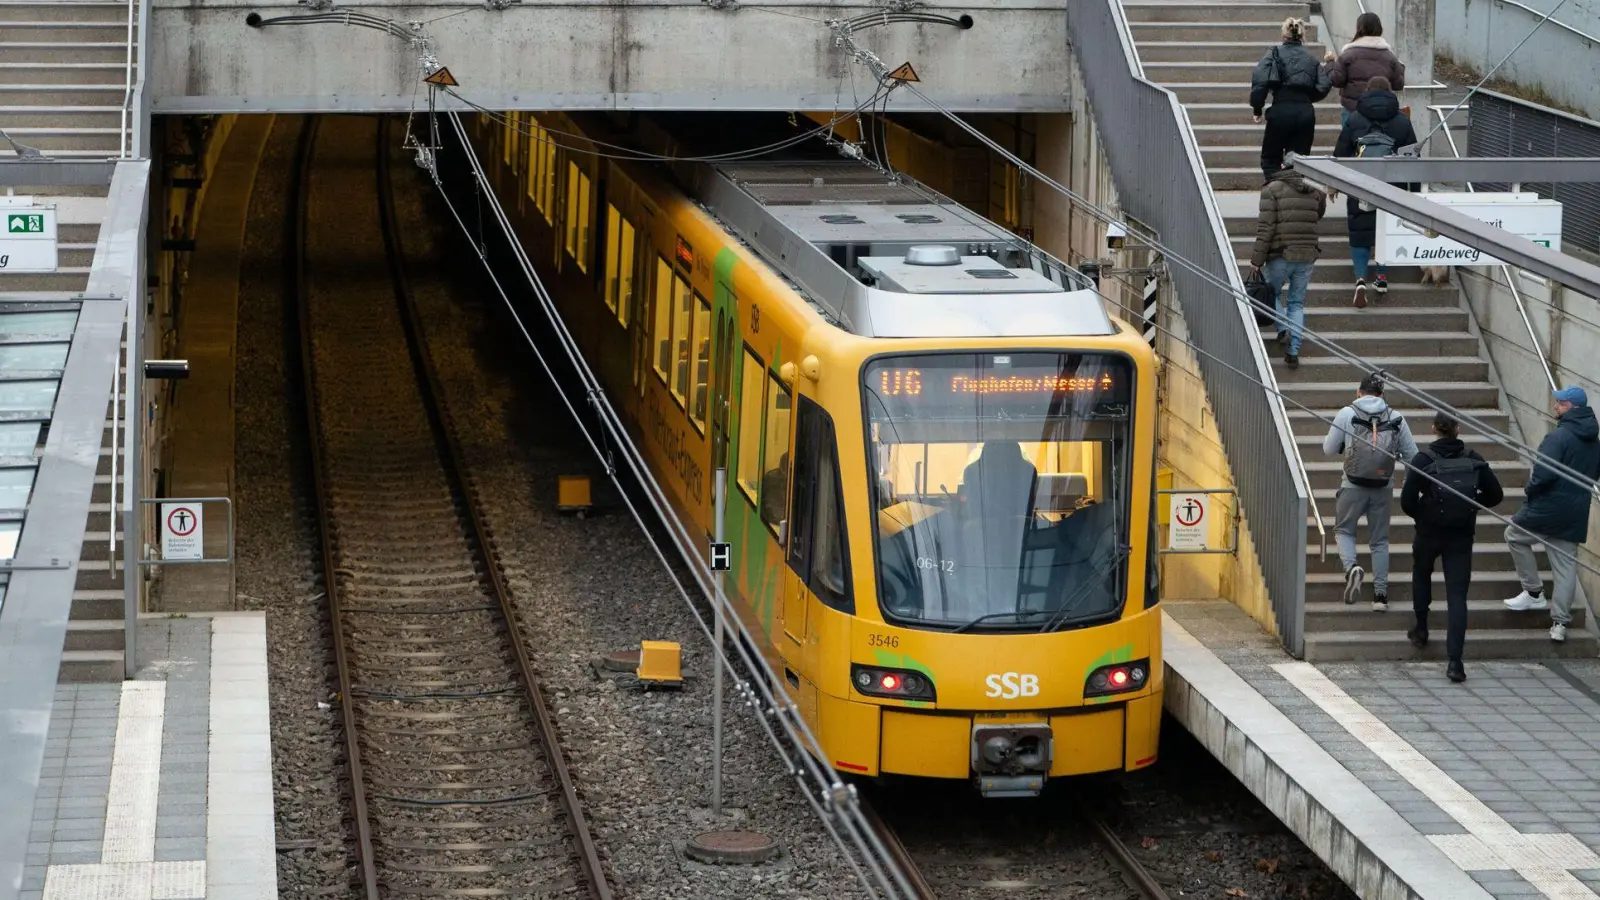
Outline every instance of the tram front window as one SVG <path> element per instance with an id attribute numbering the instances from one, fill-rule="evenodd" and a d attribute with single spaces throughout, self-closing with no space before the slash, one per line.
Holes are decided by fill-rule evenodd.
<path id="1" fill-rule="evenodd" d="M 906 625 L 969 631 L 1031 631 L 1075 627 L 1120 611 L 1125 582 L 1130 480 L 1132 365 L 1121 355 L 1037 353 L 936 354 L 875 360 L 865 369 L 864 388 L 873 494 L 880 602 L 887 619 Z"/>

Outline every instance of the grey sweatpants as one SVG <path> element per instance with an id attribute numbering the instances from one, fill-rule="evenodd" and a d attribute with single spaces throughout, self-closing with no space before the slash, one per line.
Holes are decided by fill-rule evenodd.
<path id="1" fill-rule="evenodd" d="M 1522 589 L 1529 591 L 1542 590 L 1542 583 L 1533 547 L 1534 543 L 1542 543 L 1546 548 L 1546 553 L 1553 575 L 1553 589 L 1550 596 L 1551 618 L 1554 623 L 1568 625 L 1571 621 L 1571 609 L 1577 591 L 1576 558 L 1576 546 L 1574 542 L 1537 536 L 1515 525 L 1510 525 L 1505 534 Z"/>
<path id="2" fill-rule="evenodd" d="M 1371 570 L 1374 593 L 1386 595 L 1389 569 L 1389 536 L 1391 504 L 1393 499 L 1392 487 L 1373 488 L 1349 485 L 1342 485 L 1336 494 L 1335 533 L 1343 570 L 1347 572 L 1357 563 L 1357 542 L 1356 531 L 1359 520 L 1364 516 L 1367 521 L 1371 554 Z"/>

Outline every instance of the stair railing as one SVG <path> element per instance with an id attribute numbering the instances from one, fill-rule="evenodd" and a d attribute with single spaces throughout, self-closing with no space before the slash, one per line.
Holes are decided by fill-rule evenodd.
<path id="1" fill-rule="evenodd" d="M 1501 263 L 1498 267 L 1512 295 L 1519 313 L 1528 333 L 1532 348 L 1541 365 L 1552 391 L 1559 390 L 1546 354 L 1542 348 L 1523 299 L 1517 285 L 1517 279 L 1521 270 L 1513 270 L 1511 266 Z M 1461 155 L 1445 116 L 1440 115 L 1441 130 L 1455 159 Z M 1442 110 L 1453 109 L 1445 106 L 1430 106 L 1429 109 L 1438 116 Z M 1470 182 L 1465 182 L 1467 192 L 1476 193 L 1474 185 Z"/>
<path id="2" fill-rule="evenodd" d="M 129 136 L 129 122 L 134 92 L 135 35 L 134 28 L 136 7 L 140 0 L 129 0 L 127 10 L 125 78 L 125 93 L 121 111 L 119 135 L 119 158 L 129 158 L 130 141 Z M 142 61 L 143 53 L 138 57 Z"/>

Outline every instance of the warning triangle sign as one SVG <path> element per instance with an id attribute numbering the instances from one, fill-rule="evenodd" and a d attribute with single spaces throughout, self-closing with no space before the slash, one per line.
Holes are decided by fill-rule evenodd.
<path id="1" fill-rule="evenodd" d="M 424 79 L 424 82 L 439 87 L 452 87 L 459 86 L 459 82 L 456 80 L 447 67 L 442 67 Z"/>
<path id="2" fill-rule="evenodd" d="M 920 82 L 920 80 L 909 61 L 902 64 L 887 75 L 889 79 L 901 82 Z"/>

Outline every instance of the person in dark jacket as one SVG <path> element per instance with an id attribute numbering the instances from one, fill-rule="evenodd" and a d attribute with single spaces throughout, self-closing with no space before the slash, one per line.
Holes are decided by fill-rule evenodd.
<path id="1" fill-rule="evenodd" d="M 1341 126 L 1356 111 L 1358 100 L 1368 91 L 1370 79 L 1377 77 L 1386 77 L 1392 90 L 1399 91 L 1405 89 L 1405 66 L 1398 59 L 1382 35 L 1383 30 L 1380 17 L 1371 11 L 1357 17 L 1355 38 L 1343 47 L 1336 56 L 1331 50 L 1323 58 L 1328 64 L 1331 85 L 1340 89 L 1341 113 Z"/>
<path id="2" fill-rule="evenodd" d="M 1307 183 L 1301 173 L 1293 169 L 1281 168 L 1272 174 L 1260 193 L 1258 229 L 1251 257 L 1252 270 L 1260 272 L 1277 293 L 1279 310 L 1288 321 L 1287 329 L 1279 322 L 1279 340 L 1285 343 L 1285 362 L 1292 368 L 1299 366 L 1298 355 L 1305 316 L 1304 302 L 1314 262 L 1320 254 L 1318 223 L 1326 211 L 1326 198 L 1322 190 Z"/>
<path id="3" fill-rule="evenodd" d="M 1309 155 L 1314 140 L 1315 114 L 1313 104 L 1325 98 L 1332 88 L 1328 72 L 1304 47 L 1305 22 L 1292 16 L 1284 21 L 1281 31 L 1282 43 L 1269 51 L 1258 63 L 1253 71 L 1250 98 L 1253 120 L 1259 125 L 1265 119 L 1261 158 L 1264 175 L 1269 177 L 1281 167 L 1286 150 Z M 1262 113 L 1270 93 L 1273 105 Z"/>
<path id="4" fill-rule="evenodd" d="M 1361 155 L 1361 138 L 1381 133 L 1392 140 L 1395 150 L 1416 144 L 1417 140 L 1412 123 L 1401 110 L 1399 102 L 1386 78 L 1379 76 L 1371 79 L 1368 91 L 1358 100 L 1356 110 L 1343 125 L 1334 150 L 1334 157 L 1353 157 Z M 1356 308 L 1365 308 L 1368 301 L 1366 280 L 1375 240 L 1377 214 L 1375 209 L 1365 207 L 1353 196 L 1347 199 L 1347 216 L 1351 254 L 1356 280 L 1353 303 Z M 1389 290 L 1383 265 L 1376 265 L 1373 269 L 1375 277 L 1373 288 L 1380 298 Z M 1406 185 L 1407 190 L 1418 190 L 1416 185 Z"/>
<path id="5" fill-rule="evenodd" d="M 1592 492 L 1586 487 L 1572 482 L 1546 464 L 1536 461 L 1525 488 L 1525 501 L 1506 530 L 1506 537 L 1523 591 L 1503 603 L 1512 610 L 1551 610 L 1550 640 L 1564 642 L 1577 585 L 1576 546 L 1586 541 Z M 1600 478 L 1600 426 L 1582 388 L 1572 385 L 1553 394 L 1557 426 L 1540 444 L 1538 454 L 1556 461 L 1589 479 Z M 1543 542 L 1554 577 L 1552 606 L 1543 595 L 1542 583 L 1532 546 Z"/>
<path id="6" fill-rule="evenodd" d="M 1434 441 L 1409 461 L 1401 496 L 1402 510 L 1414 519 L 1416 528 L 1413 543 L 1413 606 L 1416 623 L 1406 634 L 1414 646 L 1420 649 L 1429 643 L 1428 615 L 1431 604 L 1432 575 L 1436 558 L 1442 560 L 1447 600 L 1446 675 L 1452 682 L 1464 682 L 1463 654 L 1475 527 L 1479 508 L 1492 508 L 1503 500 L 1503 489 L 1487 461 L 1458 438 L 1458 422 L 1446 413 L 1439 411 L 1433 421 Z"/>

